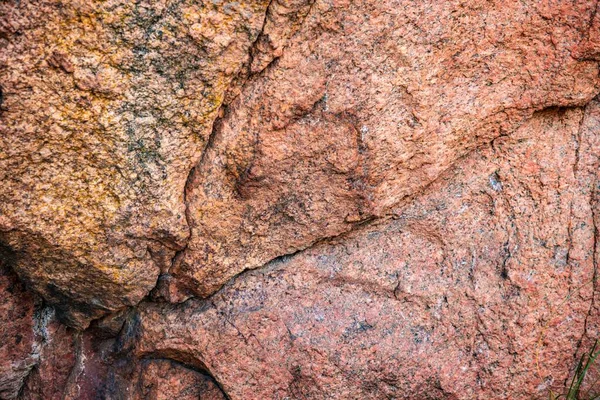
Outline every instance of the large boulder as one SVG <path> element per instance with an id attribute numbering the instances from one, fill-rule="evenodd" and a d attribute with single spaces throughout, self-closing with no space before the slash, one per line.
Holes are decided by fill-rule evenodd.
<path id="1" fill-rule="evenodd" d="M 582 106 L 598 92 L 596 3 L 451 1 L 440 3 L 401 1 L 211 1 L 17 1 L 2 2 L 0 77 L 2 99 L 0 119 L 0 241 L 16 255 L 13 268 L 32 288 L 57 308 L 60 317 L 74 327 L 85 328 L 90 320 L 141 301 L 155 285 L 161 271 L 164 275 L 163 296 L 177 302 L 193 295 L 208 296 L 238 273 L 350 230 L 358 224 L 383 216 L 395 205 L 418 192 L 468 152 L 514 130 L 535 111 L 550 106 Z"/>
<path id="2" fill-rule="evenodd" d="M 600 114 L 600 7 L 597 1 L 393 0 L 4 0 L 0 6 L 0 399 L 242 399 L 547 399 L 550 393 L 565 393 L 580 360 L 600 337 L 598 281 Z M 582 384 L 587 395 L 600 394 L 600 367 L 594 366 Z"/>
<path id="3" fill-rule="evenodd" d="M 550 388 L 559 393 L 590 338 L 598 337 L 595 294 L 598 230 L 598 164 L 600 152 L 600 106 L 596 101 L 585 109 L 553 109 L 539 112 L 509 137 L 501 137 L 468 155 L 419 194 L 409 205 L 392 209 L 393 218 L 319 244 L 290 257 L 284 257 L 256 271 L 243 273 L 208 300 L 190 300 L 179 305 L 149 303 L 141 305 L 130 335 L 133 351 L 139 357 L 168 357 L 211 372 L 231 399 L 339 399 L 430 398 L 434 399 L 547 398 Z"/>
<path id="4" fill-rule="evenodd" d="M 337 236 L 366 221 L 385 216 L 392 207 L 417 194 L 463 156 L 501 136 L 509 135 L 536 111 L 553 106 L 582 106 L 598 93 L 598 63 L 592 59 L 592 48 L 598 50 L 599 42 L 591 40 L 589 25 L 596 13 L 596 2 L 414 1 L 315 1 L 298 32 L 292 37 L 279 58 L 258 75 L 252 77 L 216 124 L 214 140 L 191 176 L 186 192 L 191 235 L 189 243 L 170 271 L 168 298 L 180 301 L 191 295 L 208 296 L 242 270 L 259 267 L 271 259 L 303 249 L 322 239 Z M 589 56 L 577 58 L 583 45 Z"/>
<path id="5" fill-rule="evenodd" d="M 106 312 L 138 303 L 154 286 L 161 268 L 168 268 L 176 251 L 184 247 L 189 231 L 186 220 L 183 189 L 190 170 L 201 155 L 230 82 L 248 61 L 251 44 L 258 38 L 265 16 L 268 0 L 236 2 L 158 1 L 60 1 L 10 1 L 0 3 L 0 108 L 0 241 L 16 253 L 15 270 L 31 287 L 56 306 L 62 318 L 74 327 L 83 327 Z"/>

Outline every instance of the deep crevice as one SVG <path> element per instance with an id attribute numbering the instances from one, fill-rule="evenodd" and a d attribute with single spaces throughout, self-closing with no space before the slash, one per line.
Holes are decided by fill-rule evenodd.
<path id="1" fill-rule="evenodd" d="M 198 161 L 193 165 L 188 174 L 183 191 L 183 200 L 185 208 L 184 214 L 189 231 L 188 237 L 183 247 L 177 251 L 171 260 L 167 273 L 169 273 L 184 255 L 187 249 L 193 233 L 192 226 L 192 218 L 190 214 L 189 201 L 187 196 L 192 187 L 195 173 L 197 168 L 201 167 L 204 163 L 205 158 L 208 153 L 214 146 L 216 137 L 218 133 L 221 123 L 228 116 L 228 106 L 236 99 L 237 99 L 247 86 L 254 78 L 262 75 L 268 70 L 276 66 L 280 57 L 274 57 L 265 68 L 258 72 L 254 73 L 249 72 L 253 61 L 255 48 L 258 42 L 263 35 L 267 22 L 270 9 L 275 0 L 270 0 L 266 8 L 261 28 L 255 39 L 249 47 L 249 59 L 248 63 L 232 81 L 238 78 L 246 71 L 248 73 L 243 78 L 239 93 L 227 102 L 223 102 L 216 111 L 216 116 L 212 124 L 211 131 Z M 302 18 L 301 26 L 310 14 L 317 0 L 313 0 L 310 4 L 308 11 Z M 159 274 L 155 286 L 148 292 L 150 293 L 156 290 L 164 274 Z M 225 90 L 226 93 L 231 84 Z"/>

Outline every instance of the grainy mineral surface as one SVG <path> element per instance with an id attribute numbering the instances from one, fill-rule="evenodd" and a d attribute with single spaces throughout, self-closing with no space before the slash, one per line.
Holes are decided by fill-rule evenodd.
<path id="1" fill-rule="evenodd" d="M 600 6 L 597 1 L 393 0 L 0 0 L 0 399 L 261 399 L 544 399 L 567 391 L 579 360 L 600 337 L 598 282 L 600 115 Z M 600 392 L 600 371 L 593 367 L 582 383 L 581 400 Z"/>

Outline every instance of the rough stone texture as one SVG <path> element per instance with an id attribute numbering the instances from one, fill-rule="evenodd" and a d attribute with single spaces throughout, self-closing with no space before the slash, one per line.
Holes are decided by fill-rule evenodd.
<path id="1" fill-rule="evenodd" d="M 510 137 L 502 137 L 467 156 L 406 207 L 394 209 L 394 219 L 318 245 L 302 253 L 279 260 L 258 271 L 244 274 L 206 301 L 190 300 L 180 305 L 147 304 L 140 308 L 136 353 L 140 356 L 170 357 L 211 371 L 231 399 L 334 398 L 338 399 L 431 398 L 441 399 L 546 398 L 550 388 L 560 391 L 570 371 L 584 331 L 593 298 L 597 232 L 593 216 L 599 211 L 596 201 L 598 158 L 600 147 L 600 107 L 594 102 L 585 113 L 580 109 L 552 109 L 538 113 Z"/>
<path id="2" fill-rule="evenodd" d="M 172 300 L 182 300 L 191 294 L 207 296 L 244 269 L 257 267 L 278 256 L 292 253 L 322 239 L 351 230 L 359 222 L 385 215 L 391 207 L 426 186 L 463 155 L 497 137 L 509 134 L 535 111 L 546 107 L 584 105 L 598 92 L 598 63 L 587 58 L 573 58 L 573 53 L 582 46 L 597 51 L 598 43 L 592 40 L 588 25 L 596 9 L 596 2 L 517 2 L 449 1 L 440 3 L 404 1 L 316 1 L 301 27 L 277 61 L 249 81 L 215 126 L 214 140 L 192 176 L 186 192 L 192 234 L 188 245 L 170 273 L 178 279 L 180 292 L 170 290 Z"/>
<path id="3" fill-rule="evenodd" d="M 184 212 L 183 189 L 188 173 L 202 152 L 229 83 L 249 58 L 250 45 L 258 37 L 267 7 L 267 0 L 237 2 L 155 1 L 12 1 L 0 3 L 0 83 L 2 91 L 0 130 L 0 240 L 19 255 L 13 268 L 38 292 L 55 305 L 71 326 L 82 327 L 106 311 L 138 303 L 156 283 L 160 268 L 166 268 L 177 249 L 182 249 L 189 234 Z"/>
<path id="4" fill-rule="evenodd" d="M 19 391 L 27 374 L 35 364 L 37 356 L 35 348 L 34 316 L 35 306 L 34 298 L 30 293 L 26 292 L 23 286 L 0 258 L 0 386 L 0 399 L 7 399 L 14 398 Z"/>
<path id="5" fill-rule="evenodd" d="M 0 81 L 2 87 L 0 161 L 3 185 L 0 189 L 0 240 L 18 255 L 13 267 L 30 286 L 56 307 L 63 320 L 80 329 L 104 313 L 137 304 L 155 285 L 159 272 L 168 272 L 174 254 L 184 249 L 168 276 L 176 277 L 167 297 L 180 301 L 192 294 L 208 296 L 235 274 L 354 228 L 356 223 L 385 215 L 390 207 L 421 189 L 470 150 L 512 131 L 538 108 L 583 105 L 598 92 L 595 2 L 494 3 L 475 0 L 438 3 L 399 1 L 292 1 L 206 2 L 163 0 L 157 2 L 109 0 L 95 2 L 51 0 L 2 2 Z M 230 105 L 216 126 L 212 126 L 224 99 Z M 200 158 L 187 190 L 187 205 L 183 191 L 188 173 Z"/>
<path id="6" fill-rule="evenodd" d="M 546 399 L 550 392 L 564 393 L 578 360 L 600 336 L 598 285 L 600 111 L 600 7 L 597 1 L 371 0 L 135 0 L 5 0 L 0 7 L 0 399 L 324 399 Z M 600 392 L 598 365 L 583 383 L 587 394 Z"/>
<path id="7" fill-rule="evenodd" d="M 0 400 L 34 400 L 157 399 L 186 399 L 225 400 L 224 395 L 211 377 L 170 360 L 140 360 L 124 357 L 117 351 L 122 348 L 121 342 L 129 338 L 126 333 L 120 335 L 124 321 L 132 315 L 130 311 L 115 314 L 96 321 L 84 332 L 78 332 L 60 323 L 53 309 L 43 305 L 37 297 L 31 294 L 4 263 L 5 259 L 0 259 L 0 289 L 3 295 L 0 302 Z"/>
<path id="8" fill-rule="evenodd" d="M 76 349 L 75 332 L 58 321 L 53 310 L 43 305 L 40 299 L 27 290 L 5 263 L 10 258 L 7 254 L 3 254 L 4 259 L 0 259 L 0 290 L 2 294 L 0 302 L 0 400 L 16 399 L 65 399 L 64 395 L 70 373 L 76 361 Z"/>
<path id="9" fill-rule="evenodd" d="M 36 365 L 27 378 L 26 382 L 19 396 L 19 400 L 32 400 L 36 399 L 59 400 L 69 398 L 63 395 L 68 391 L 66 389 L 70 383 L 70 375 L 77 361 L 77 338 L 72 330 L 67 328 L 55 319 L 50 317 L 49 322 L 44 332 L 44 344 L 40 351 L 39 358 Z"/>
<path id="10" fill-rule="evenodd" d="M 135 369 L 128 376 L 117 370 L 113 372 L 122 380 L 115 386 L 115 390 L 107 398 L 126 398 L 134 400 L 168 400 L 172 399 L 185 400 L 225 400 L 224 395 L 211 377 L 170 360 L 152 359 L 142 360 L 135 365 Z M 129 392 L 129 396 L 122 395 Z"/>

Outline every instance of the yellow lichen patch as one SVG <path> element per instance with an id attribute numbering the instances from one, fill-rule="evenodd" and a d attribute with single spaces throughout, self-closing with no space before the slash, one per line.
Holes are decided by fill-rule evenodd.
<path id="1" fill-rule="evenodd" d="M 123 0 L 55 2 L 43 0 L 34 6 L 26 2 L 11 15 L 12 23 L 21 23 L 27 35 L 11 37 L 11 50 L 0 54 L 0 61 L 8 66 L 0 71 L 5 98 L 0 128 L 11 136 L 11 141 L 0 139 L 0 171 L 9 171 L 10 176 L 0 188 L 0 213 L 7 222 L 2 225 L 17 227 L 10 235 L 0 232 L 0 241 L 7 242 L 27 256 L 15 269 L 29 278 L 36 274 L 37 289 L 51 301 L 52 294 L 43 286 L 50 281 L 65 293 L 93 292 L 95 272 L 102 276 L 104 295 L 94 297 L 115 305 L 124 297 L 140 300 L 154 284 L 159 269 L 147 252 L 147 246 L 162 246 L 166 254 L 184 246 L 189 233 L 184 213 L 183 190 L 189 171 L 200 156 L 233 75 L 245 61 L 264 20 L 267 0 L 215 5 L 186 0 L 180 1 L 132 2 Z M 24 232 L 34 232 L 46 241 L 49 247 L 41 252 L 30 234 Z M 189 35 L 194 24 L 206 30 L 199 41 Z"/>

